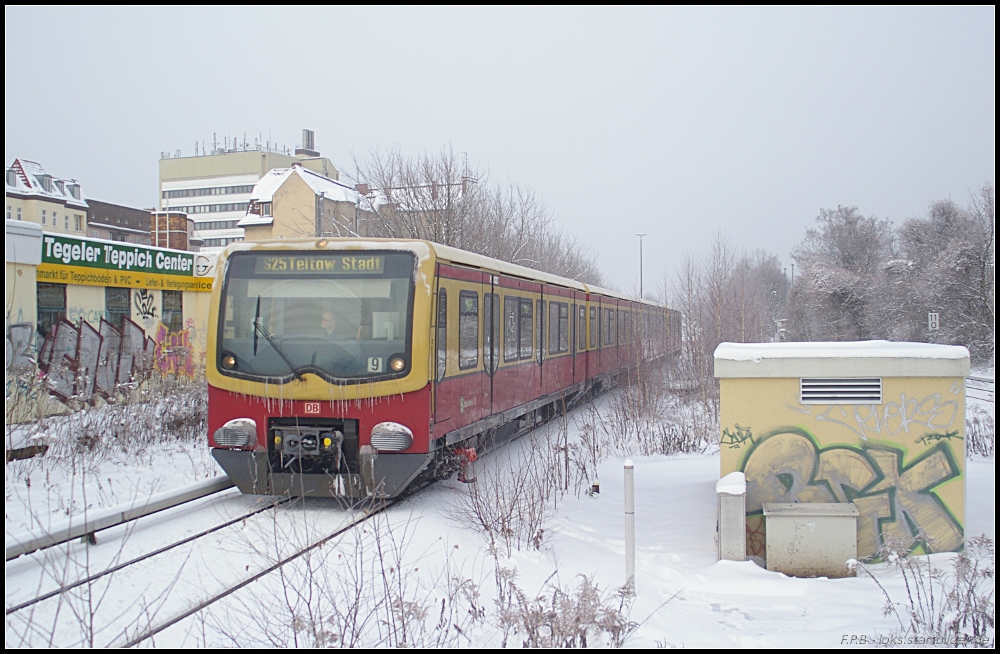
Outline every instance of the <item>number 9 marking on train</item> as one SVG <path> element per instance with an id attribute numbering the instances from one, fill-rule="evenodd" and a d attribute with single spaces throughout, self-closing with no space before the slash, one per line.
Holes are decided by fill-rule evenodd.
<path id="1" fill-rule="evenodd" d="M 383 372 L 383 359 L 380 357 L 368 357 L 368 372 L 372 373 Z"/>

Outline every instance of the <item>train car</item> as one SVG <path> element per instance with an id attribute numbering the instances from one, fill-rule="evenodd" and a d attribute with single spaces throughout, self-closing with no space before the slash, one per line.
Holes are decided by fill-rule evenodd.
<path id="1" fill-rule="evenodd" d="M 357 498 L 397 496 L 416 481 L 450 476 L 483 451 L 563 411 L 567 404 L 607 385 L 639 362 L 666 355 L 679 346 L 680 315 L 654 304 L 432 242 L 412 240 L 319 239 L 232 244 L 220 257 L 210 316 L 207 373 L 209 389 L 209 443 L 216 460 L 243 493 Z"/>

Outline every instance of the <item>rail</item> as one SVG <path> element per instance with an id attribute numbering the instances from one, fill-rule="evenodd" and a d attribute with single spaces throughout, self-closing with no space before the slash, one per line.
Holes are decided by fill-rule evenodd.
<path id="1" fill-rule="evenodd" d="M 5 560 L 9 561 L 22 555 L 83 537 L 92 535 L 99 531 L 120 525 L 145 516 L 181 505 L 233 487 L 233 482 L 227 477 L 223 475 L 186 486 L 178 490 L 168 491 L 154 495 L 143 506 L 123 505 L 85 514 L 82 518 L 78 516 L 43 533 L 28 531 L 7 535 L 5 539 Z"/>
<path id="2" fill-rule="evenodd" d="M 966 397 L 988 403 L 994 403 L 995 379 L 976 376 L 968 376 L 966 379 Z"/>

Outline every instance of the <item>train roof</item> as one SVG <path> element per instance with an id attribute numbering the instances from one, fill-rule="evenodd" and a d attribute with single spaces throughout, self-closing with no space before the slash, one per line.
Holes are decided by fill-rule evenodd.
<path id="1" fill-rule="evenodd" d="M 631 296 L 608 289 L 526 267 L 457 248 L 425 240 L 414 239 L 359 238 L 321 237 L 304 239 L 285 239 L 269 241 L 251 242 L 244 241 L 231 244 L 226 248 L 226 255 L 233 251 L 278 247 L 282 249 L 309 244 L 314 244 L 320 240 L 366 249 L 384 248 L 389 244 L 397 244 L 401 246 L 421 244 L 433 252 L 436 258 L 486 271 L 494 271 L 502 274 L 573 289 L 588 293 L 593 293 L 627 300 L 659 308 L 666 308 L 657 303 Z"/>

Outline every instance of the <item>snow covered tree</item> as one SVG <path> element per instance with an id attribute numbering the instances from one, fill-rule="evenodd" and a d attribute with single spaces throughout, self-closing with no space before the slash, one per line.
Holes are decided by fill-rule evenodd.
<path id="1" fill-rule="evenodd" d="M 893 237 L 891 223 L 887 220 L 862 216 L 856 208 L 839 206 L 836 210 L 822 210 L 816 219 L 817 227 L 807 230 L 805 240 L 791 255 L 803 272 L 795 281 L 789 299 L 792 337 L 796 340 L 863 340 L 881 336 L 887 321 L 881 310 L 879 298 L 885 283 L 884 267 L 893 255 Z"/>
<path id="2" fill-rule="evenodd" d="M 969 209 L 962 209 L 950 200 L 939 201 L 932 204 L 926 217 L 907 220 L 899 230 L 899 243 L 905 258 L 905 288 L 908 292 L 907 315 L 911 339 L 966 345 L 975 360 L 987 360 L 992 357 L 995 326 L 994 284 L 995 280 L 995 227 L 993 215 L 993 187 L 988 185 L 975 196 Z M 927 312 L 937 312 L 940 317 L 940 330 L 932 333 L 927 330 Z"/>
<path id="3" fill-rule="evenodd" d="M 791 336 L 796 340 L 859 340 L 875 338 L 958 344 L 968 347 L 974 361 L 990 361 L 994 355 L 995 323 L 995 197 L 993 185 L 986 184 L 973 195 L 966 209 L 947 199 L 932 203 L 925 218 L 909 218 L 894 232 L 889 221 L 861 215 L 854 206 L 822 211 L 793 256 L 802 271 L 791 289 L 788 302 Z M 940 330 L 930 331 L 927 325 L 929 312 L 940 314 Z"/>

